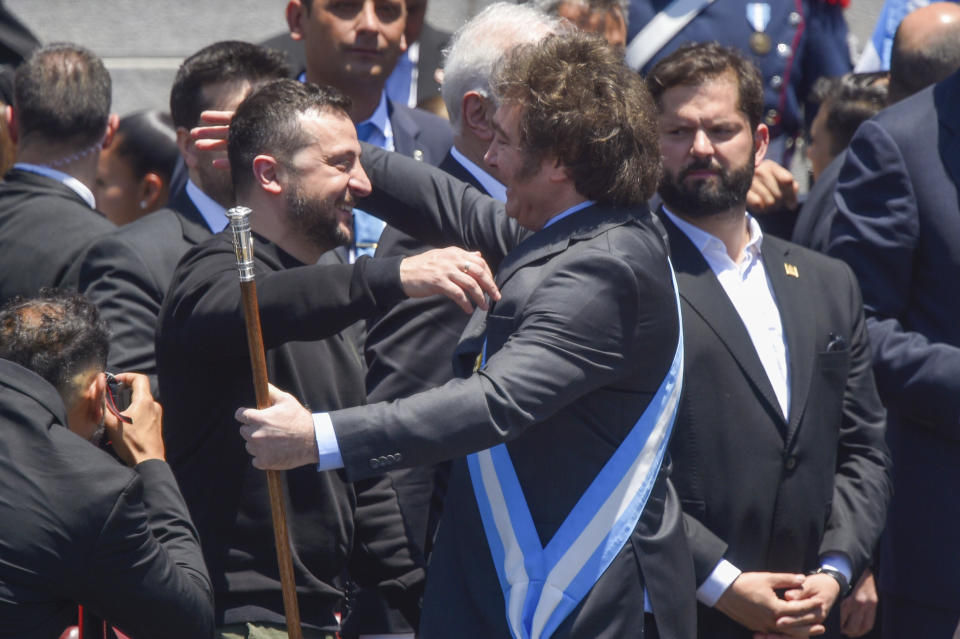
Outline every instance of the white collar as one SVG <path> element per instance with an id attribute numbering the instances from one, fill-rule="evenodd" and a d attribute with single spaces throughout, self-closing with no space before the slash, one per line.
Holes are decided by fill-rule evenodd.
<path id="1" fill-rule="evenodd" d="M 506 201 L 506 187 L 481 167 L 468 158 L 454 146 L 451 149 L 451 155 L 480 183 L 490 196 L 502 202 Z"/>
<path id="2" fill-rule="evenodd" d="M 680 218 L 667 209 L 665 205 L 661 208 L 673 223 L 684 233 L 703 255 L 714 255 L 719 251 L 728 256 L 725 245 L 719 238 Z M 758 222 L 748 213 L 744 213 L 747 219 L 749 240 L 743 251 L 752 258 L 760 254 L 762 245 L 763 236 Z"/>
<path id="3" fill-rule="evenodd" d="M 95 198 L 91 190 L 78 179 L 64 172 L 45 166 L 21 162 L 14 164 L 13 168 L 41 175 L 55 180 L 65 185 L 79 195 L 92 209 L 96 208 Z"/>
<path id="4" fill-rule="evenodd" d="M 213 233 L 217 233 L 224 229 L 228 224 L 228 220 L 226 216 L 226 209 L 201 190 L 192 180 L 188 179 L 186 190 L 187 194 L 200 213 L 207 225 Z"/>

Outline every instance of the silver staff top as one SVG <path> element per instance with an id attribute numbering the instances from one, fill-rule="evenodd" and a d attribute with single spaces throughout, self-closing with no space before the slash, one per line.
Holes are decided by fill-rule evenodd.
<path id="1" fill-rule="evenodd" d="M 236 255 L 240 282 L 254 281 L 254 250 L 249 218 L 252 209 L 242 206 L 236 206 L 229 209 L 226 214 L 229 220 L 233 236 L 233 242 Z"/>

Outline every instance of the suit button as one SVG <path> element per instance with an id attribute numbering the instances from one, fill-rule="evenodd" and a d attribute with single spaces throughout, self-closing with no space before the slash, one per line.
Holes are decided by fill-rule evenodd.
<path id="1" fill-rule="evenodd" d="M 369 460 L 369 464 L 372 469 L 378 469 L 380 464 L 377 458 L 372 458 Z"/>
<path id="2" fill-rule="evenodd" d="M 394 455 L 394 459 L 395 463 L 397 463 L 401 462 L 402 458 L 401 452 L 400 454 L 399 452 Z"/>
<path id="3" fill-rule="evenodd" d="M 795 468 L 797 464 L 797 460 L 795 456 L 791 456 L 786 459 L 785 464 L 785 468 L 791 472 Z"/>

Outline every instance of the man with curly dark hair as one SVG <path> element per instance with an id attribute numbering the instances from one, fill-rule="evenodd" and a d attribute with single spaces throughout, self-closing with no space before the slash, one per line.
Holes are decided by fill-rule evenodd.
<path id="1" fill-rule="evenodd" d="M 240 409 L 241 430 L 257 467 L 288 468 L 305 465 L 343 469 L 352 481 L 388 470 L 457 459 L 431 563 L 420 631 L 420 637 L 555 637 L 694 636 L 693 570 L 665 457 L 682 379 L 682 348 L 677 300 L 664 237 L 644 204 L 656 186 L 660 167 L 654 104 L 643 83 L 600 38 L 573 33 L 513 49 L 498 68 L 492 86 L 499 105 L 492 119 L 496 134 L 485 158 L 507 185 L 505 205 L 428 166 L 365 146 L 364 163 L 375 189 L 362 205 L 413 236 L 432 243 L 450 242 L 481 251 L 491 267 L 497 265 L 501 298 L 473 315 L 457 347 L 454 364 L 458 377 L 438 388 L 400 400 L 312 415 L 289 395 L 273 388 L 273 406 L 263 411 Z"/>

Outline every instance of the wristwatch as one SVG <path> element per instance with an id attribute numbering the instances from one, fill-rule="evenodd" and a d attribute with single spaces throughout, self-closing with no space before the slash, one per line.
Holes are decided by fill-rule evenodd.
<path id="1" fill-rule="evenodd" d="M 839 571 L 835 569 L 827 567 L 821 567 L 808 573 L 809 575 L 818 574 L 825 574 L 830 576 L 836 580 L 839 586 L 840 590 L 838 598 L 842 598 L 848 595 L 852 588 L 847 578 Z"/>

